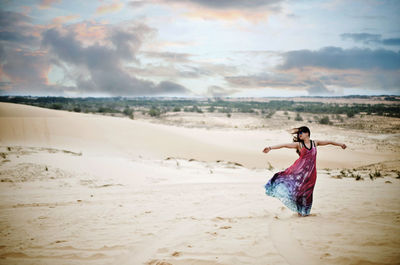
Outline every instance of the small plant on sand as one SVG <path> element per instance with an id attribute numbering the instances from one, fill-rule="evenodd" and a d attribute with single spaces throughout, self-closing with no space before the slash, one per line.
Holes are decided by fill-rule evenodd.
<path id="1" fill-rule="evenodd" d="M 351 170 L 352 169 L 348 170 L 347 169 L 347 174 L 345 169 L 343 169 L 339 172 L 342 174 L 336 177 L 341 178 L 353 178 L 357 181 L 360 180 L 364 180 L 364 179 L 361 175 L 357 173 L 355 169 Z M 358 174 L 355 174 L 356 173 Z"/>
<path id="2" fill-rule="evenodd" d="M 343 120 L 345 119 L 341 118 L 343 117 L 338 114 L 336 114 L 335 119 L 340 121 L 341 122 L 345 121 Z"/>
<path id="3" fill-rule="evenodd" d="M 373 180 L 378 177 L 381 177 L 382 176 L 380 171 L 378 171 L 375 167 L 375 171 L 374 172 L 369 174 L 370 179 Z"/>
<path id="4" fill-rule="evenodd" d="M 227 113 L 227 117 L 230 118 L 231 118 L 231 113 Z"/>
<path id="5" fill-rule="evenodd" d="M 272 163 L 268 162 L 268 170 L 272 171 L 274 168 L 271 164 Z"/>
<path id="6" fill-rule="evenodd" d="M 127 115 L 125 116 L 130 116 L 133 112 L 133 110 L 128 107 L 125 107 L 124 111 L 123 109 L 123 114 Z"/>
<path id="7" fill-rule="evenodd" d="M 348 110 L 346 113 L 347 117 L 352 118 L 350 117 L 354 117 L 355 113 L 355 111 L 353 110 Z"/>
<path id="8" fill-rule="evenodd" d="M 148 114 L 152 117 L 159 117 L 160 115 L 160 110 L 157 108 L 153 107 L 149 110 Z"/>
<path id="9" fill-rule="evenodd" d="M 358 182 L 358 180 L 363 180 L 363 179 L 358 173 L 355 177 L 355 178 Z"/>
<path id="10" fill-rule="evenodd" d="M 319 120 L 319 123 L 322 124 L 331 124 L 331 123 L 328 116 L 325 116 Z"/>
<path id="11" fill-rule="evenodd" d="M 303 119 L 298 112 L 295 118 L 295 121 L 303 121 Z"/>
<path id="12" fill-rule="evenodd" d="M 271 111 L 265 115 L 265 118 L 269 118 L 268 119 L 272 117 L 275 113 L 275 111 Z"/>

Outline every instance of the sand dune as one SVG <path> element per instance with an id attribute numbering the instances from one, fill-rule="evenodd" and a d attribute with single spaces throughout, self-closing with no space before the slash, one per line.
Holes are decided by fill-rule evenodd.
<path id="1" fill-rule="evenodd" d="M 188 159 L 195 159 L 209 162 L 220 160 L 237 162 L 249 168 L 267 168 L 269 161 L 274 167 L 284 168 L 290 165 L 298 156 L 294 151 L 285 149 L 277 150 L 272 154 L 266 155 L 261 152 L 264 146 L 291 141 L 291 135 L 287 132 L 288 128 L 277 128 L 273 130 L 211 130 L 170 126 L 123 118 L 78 113 L 40 108 L 31 106 L 8 103 L 0 103 L 0 144 L 11 143 L 18 145 L 65 148 L 79 152 L 90 152 L 104 155 L 111 154 L 135 157 L 139 156 L 160 159 L 168 157 L 176 157 Z M 318 163 L 319 168 L 351 168 L 374 163 L 396 159 L 398 153 L 388 152 L 376 152 L 376 150 L 362 150 L 363 146 L 358 143 L 361 138 L 358 132 L 338 131 L 334 133 L 321 129 L 316 126 L 313 132 L 314 139 L 332 139 L 348 143 L 348 148 L 345 152 L 333 146 L 320 148 L 318 154 L 319 158 Z"/>
<path id="2" fill-rule="evenodd" d="M 399 264 L 400 258 L 400 179 L 396 178 L 399 169 L 398 150 L 389 149 L 389 143 L 398 139 L 396 135 L 386 135 L 383 140 L 389 142 L 376 150 L 370 134 L 342 130 L 337 134 L 330 134 L 326 127 L 314 127 L 315 137 L 331 136 L 336 141 L 347 141 L 349 148 L 345 150 L 333 147 L 318 148 L 318 174 L 311 217 L 301 218 L 283 206 L 280 201 L 264 195 L 264 184 L 278 169 L 289 165 L 298 157 L 293 150 L 280 150 L 267 155 L 260 153 L 264 145 L 290 140 L 285 127 L 274 130 L 242 130 L 198 129 L 154 124 L 144 121 L 44 109 L 16 104 L 0 103 L 0 236 L 0 264 L 96 264 L 199 265 L 222 264 L 226 265 L 309 264 Z M 344 167 L 357 169 L 364 179 L 357 181 L 353 178 L 333 178 Z M 367 175 L 378 167 L 383 176 L 372 180 Z M 276 167 L 267 171 L 268 162 Z"/>

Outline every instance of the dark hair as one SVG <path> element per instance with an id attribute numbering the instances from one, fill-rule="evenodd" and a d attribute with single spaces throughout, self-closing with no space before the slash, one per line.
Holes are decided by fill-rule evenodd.
<path id="1" fill-rule="evenodd" d="M 300 133 L 301 132 L 308 133 L 310 137 L 311 133 L 309 128 L 305 126 L 300 126 L 302 127 L 294 128 L 292 130 L 292 134 L 296 134 L 293 138 L 293 142 L 301 142 L 304 146 L 304 141 L 300 139 L 299 135 Z M 300 153 L 298 149 L 296 149 L 296 151 L 300 156 Z"/>

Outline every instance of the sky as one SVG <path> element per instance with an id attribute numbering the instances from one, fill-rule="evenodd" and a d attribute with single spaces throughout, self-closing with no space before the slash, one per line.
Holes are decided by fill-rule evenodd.
<path id="1" fill-rule="evenodd" d="M 0 0 L 0 95 L 62 96 L 67 97 L 144 96 L 197 97 L 279 97 L 312 96 L 379 95 L 400 95 L 400 1 L 396 0 L 307 0 L 149 0 L 145 1 L 101 0 L 82 1 L 74 0 Z"/>

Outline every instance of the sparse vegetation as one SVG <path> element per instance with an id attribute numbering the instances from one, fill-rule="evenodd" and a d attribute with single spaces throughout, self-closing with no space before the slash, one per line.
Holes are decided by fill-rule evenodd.
<path id="1" fill-rule="evenodd" d="M 325 116 L 319 120 L 319 123 L 322 124 L 331 124 L 330 120 L 328 116 Z"/>
<path id="2" fill-rule="evenodd" d="M 370 173 L 369 176 L 371 180 L 373 180 L 378 177 L 382 177 L 381 172 L 379 171 L 375 168 L 374 172 Z"/>
<path id="3" fill-rule="evenodd" d="M 210 100 L 198 99 L 174 99 L 172 98 L 167 100 L 148 97 L 129 98 L 121 97 L 110 97 L 96 98 L 92 97 L 80 98 L 52 97 L 10 96 L 0 96 L 0 102 L 7 102 L 31 105 L 47 108 L 67 110 L 74 111 L 74 108 L 80 108 L 82 112 L 104 112 L 109 111 L 117 113 L 123 111 L 124 107 L 139 107 L 149 109 L 154 105 L 160 109 L 164 107 L 174 109 L 187 107 L 194 111 L 198 111 L 202 107 L 208 107 L 208 111 L 212 112 L 216 109 L 220 109 L 229 108 L 231 112 L 253 113 L 257 112 L 262 113 L 269 113 L 280 110 L 284 110 L 284 115 L 289 115 L 288 112 L 304 112 L 318 114 L 333 114 L 335 115 L 344 114 L 348 117 L 353 117 L 357 114 L 362 113 L 368 115 L 372 115 L 396 117 L 400 117 L 400 105 L 391 102 L 398 102 L 398 97 L 387 96 L 386 100 L 393 104 L 364 104 L 358 103 L 346 104 L 306 101 L 280 100 L 272 100 L 264 102 L 254 101 L 235 101 L 219 99 Z M 344 98 L 369 98 L 360 96 L 345 96 Z"/>
<path id="4" fill-rule="evenodd" d="M 141 116 L 158 117 L 169 112 L 189 112 L 202 113 L 206 111 L 210 113 L 217 112 L 227 114 L 242 113 L 261 117 L 267 119 L 287 117 L 286 122 L 291 123 L 291 121 L 301 122 L 305 120 L 309 123 L 315 122 L 321 124 L 332 125 L 351 129 L 390 133 L 398 132 L 399 125 L 397 121 L 386 122 L 386 118 L 400 118 L 400 104 L 398 104 L 400 97 L 396 96 L 352 96 L 340 97 L 346 100 L 357 98 L 371 99 L 370 102 L 376 99 L 387 103 L 366 104 L 360 103 L 330 103 L 323 99 L 319 102 L 312 101 L 277 100 L 259 101 L 237 100 L 217 98 L 211 99 L 156 98 L 148 97 L 127 98 L 123 97 L 112 97 L 96 98 L 92 97 L 80 98 L 52 97 L 14 96 L 0 96 L 0 102 L 18 103 L 47 108 L 85 113 L 96 113 L 104 115 L 125 116 L 133 119 L 136 111 Z M 273 116 L 279 111 L 279 115 Z M 305 115 L 310 118 L 305 119 Z"/>
<path id="5" fill-rule="evenodd" d="M 154 107 L 152 107 L 148 112 L 149 115 L 153 117 L 159 117 L 161 113 L 159 109 Z"/>
<path id="6" fill-rule="evenodd" d="M 271 118 L 275 113 L 275 111 L 269 111 L 265 116 L 265 118 Z"/>
<path id="7" fill-rule="evenodd" d="M 347 174 L 345 169 L 343 169 L 340 171 L 340 175 L 334 176 L 332 177 L 337 178 L 353 178 L 357 181 L 361 180 L 365 180 L 364 179 L 355 169 L 351 170 L 347 170 Z"/>
<path id="8" fill-rule="evenodd" d="M 298 112 L 295 118 L 295 121 L 303 121 L 303 119 Z"/>

